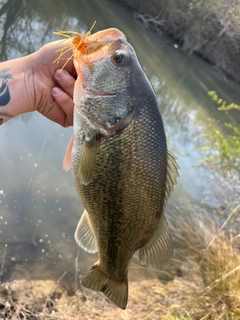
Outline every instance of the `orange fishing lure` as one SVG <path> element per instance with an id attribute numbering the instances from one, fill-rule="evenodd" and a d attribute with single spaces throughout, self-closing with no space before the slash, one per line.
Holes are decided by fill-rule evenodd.
<path id="1" fill-rule="evenodd" d="M 56 50 L 56 52 L 60 52 L 58 57 L 52 62 L 54 63 L 59 63 L 63 55 L 70 50 L 72 50 L 72 54 L 67 60 L 61 69 L 65 69 L 64 68 L 70 60 L 74 57 L 76 50 L 80 51 L 82 55 L 83 54 L 87 54 L 88 52 L 88 47 L 89 47 L 91 43 L 88 39 L 89 36 L 91 36 L 91 32 L 94 27 L 96 23 L 96 21 L 95 21 L 89 31 L 85 34 L 84 33 L 80 34 L 74 31 L 67 31 L 59 30 L 53 33 L 57 35 L 66 37 L 67 39 L 62 40 L 61 42 L 57 44 L 57 46 L 63 42 L 67 40 L 72 39 L 72 44 L 70 47 L 67 45 L 60 49 Z M 75 36 L 70 36 L 72 34 Z"/>

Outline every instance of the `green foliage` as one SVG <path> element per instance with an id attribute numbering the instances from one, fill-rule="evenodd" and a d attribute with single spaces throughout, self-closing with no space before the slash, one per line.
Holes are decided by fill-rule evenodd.
<path id="1" fill-rule="evenodd" d="M 222 99 L 220 99 L 217 95 L 215 91 L 212 91 L 208 92 L 208 94 L 212 101 L 218 103 L 216 104 L 220 105 L 218 109 L 218 110 L 223 111 L 228 111 L 232 109 L 236 109 L 240 111 L 240 106 L 234 103 L 227 104 L 227 102 Z"/>
<path id="2" fill-rule="evenodd" d="M 211 119 L 209 124 L 210 132 L 206 135 L 209 145 L 202 148 L 203 151 L 207 153 L 207 156 L 203 159 L 202 164 L 207 163 L 217 171 L 225 177 L 229 171 L 233 174 L 237 174 L 240 178 L 240 128 L 236 127 L 229 123 L 225 123 L 224 126 L 229 129 L 229 134 L 225 135 L 216 128 L 218 121 Z M 218 98 L 217 94 L 213 91 L 208 93 L 211 99 L 219 105 L 219 110 L 223 111 L 227 111 L 232 109 L 236 109 L 240 111 L 240 106 L 234 103 L 228 104 L 223 100 Z"/>

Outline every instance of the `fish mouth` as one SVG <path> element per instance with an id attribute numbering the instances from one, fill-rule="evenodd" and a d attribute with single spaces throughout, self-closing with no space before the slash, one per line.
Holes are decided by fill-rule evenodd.
<path id="1" fill-rule="evenodd" d="M 122 91 L 115 92 L 117 91 L 102 91 L 98 89 L 93 86 L 87 81 L 86 80 L 83 72 L 81 66 L 79 69 L 77 78 L 75 82 L 74 90 L 73 99 L 75 106 L 79 106 L 80 105 L 86 101 L 86 99 L 93 99 L 102 98 L 102 99 L 106 98 L 113 97 L 120 94 L 121 92 Z"/>
<path id="2" fill-rule="evenodd" d="M 101 98 L 103 99 L 116 96 L 122 93 L 122 90 L 115 92 L 102 91 L 89 84 L 85 79 L 83 69 L 83 65 L 87 65 L 91 71 L 91 64 L 108 56 L 109 56 L 109 49 L 112 45 L 114 43 L 119 40 L 123 40 L 126 41 L 126 37 L 120 30 L 112 28 L 98 32 L 92 35 L 87 37 L 83 44 L 86 51 L 76 50 L 74 54 L 74 65 L 78 75 L 77 79 L 75 83 L 74 96 L 74 102 L 80 113 L 85 117 L 105 136 L 109 137 L 113 135 L 117 132 L 122 130 L 127 124 L 132 116 L 132 110 L 128 111 L 121 119 L 117 118 L 115 122 L 109 121 L 98 121 L 92 117 L 89 113 L 85 112 L 81 105 L 85 103 L 86 99 L 90 99 Z"/>
<path id="3" fill-rule="evenodd" d="M 90 64 L 98 60 L 105 58 L 109 53 L 109 49 L 113 41 L 121 39 L 126 41 L 126 36 L 119 30 L 115 28 L 111 28 L 109 29 L 103 30 L 93 34 L 85 38 L 81 44 L 81 48 L 84 47 L 84 50 L 76 49 L 74 55 L 74 65 L 78 75 L 81 69 L 81 64 Z"/>
<path id="4" fill-rule="evenodd" d="M 105 51 L 108 49 L 112 42 L 118 39 L 122 39 L 126 40 L 126 36 L 119 30 L 114 28 L 110 28 L 110 29 L 100 31 L 94 34 L 87 37 L 85 44 L 86 48 L 82 53 L 82 57 L 86 56 L 86 57 L 90 56 L 89 63 L 91 63 L 95 61 L 95 55 L 97 55 L 97 59 L 99 59 L 101 54 L 104 58 L 105 56 Z"/>
<path id="5" fill-rule="evenodd" d="M 114 96 L 118 94 L 120 93 L 118 92 L 102 92 L 98 90 L 92 86 L 88 84 L 87 85 L 85 81 L 84 83 L 84 77 L 82 76 L 82 94 L 83 94 L 87 97 L 109 97 Z"/>
<path id="6" fill-rule="evenodd" d="M 77 82 L 78 82 L 77 86 L 80 94 L 84 95 L 86 97 L 88 96 L 92 98 L 95 97 L 108 97 L 117 95 L 120 92 L 102 92 L 87 83 L 85 79 L 82 71 L 83 65 L 87 65 L 90 69 L 91 73 L 91 64 L 108 56 L 109 56 L 109 49 L 116 40 L 126 40 L 126 37 L 123 32 L 115 28 L 111 28 L 109 29 L 103 30 L 86 37 L 81 44 L 80 48 L 75 50 L 74 57 L 74 64 L 78 77 Z M 83 51 L 81 46 L 85 49 Z"/>

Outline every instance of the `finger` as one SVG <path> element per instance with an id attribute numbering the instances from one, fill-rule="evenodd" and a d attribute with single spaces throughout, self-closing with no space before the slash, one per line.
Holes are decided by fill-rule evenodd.
<path id="1" fill-rule="evenodd" d="M 73 109 L 74 105 L 73 102 L 72 97 L 65 92 L 60 88 L 58 87 L 54 87 L 52 90 L 52 94 L 56 102 L 63 112 L 64 114 L 64 119 L 61 115 L 61 122 L 60 124 L 65 127 L 73 125 Z"/>
<path id="2" fill-rule="evenodd" d="M 57 69 L 55 73 L 55 78 L 62 89 L 71 97 L 73 97 L 73 93 L 75 80 L 66 70 Z"/>

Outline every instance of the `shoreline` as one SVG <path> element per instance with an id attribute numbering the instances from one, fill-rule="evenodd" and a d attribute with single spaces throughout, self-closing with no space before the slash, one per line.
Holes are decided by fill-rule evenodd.
<path id="1" fill-rule="evenodd" d="M 240 7 L 235 4 L 229 4 L 222 2 L 210 2 L 207 4 L 202 0 L 190 2 L 186 0 L 181 1 L 175 0 L 171 0 L 167 2 L 160 0 L 121 0 L 122 5 L 126 6 L 132 11 L 136 18 L 140 19 L 145 26 L 153 29 L 163 35 L 167 35 L 177 43 L 182 51 L 189 55 L 196 54 L 208 63 L 217 68 L 217 70 L 229 79 L 240 84 Z"/>

